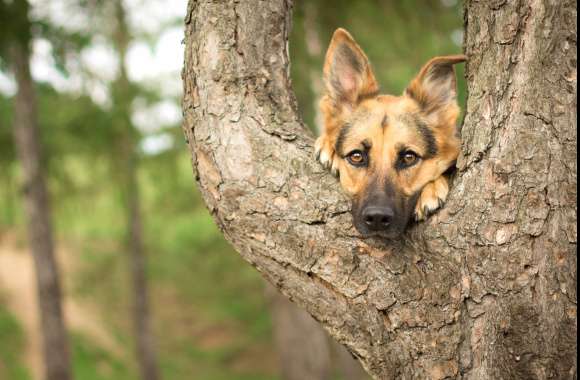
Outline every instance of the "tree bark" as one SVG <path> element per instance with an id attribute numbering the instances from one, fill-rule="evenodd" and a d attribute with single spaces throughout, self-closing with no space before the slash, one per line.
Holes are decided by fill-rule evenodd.
<path id="1" fill-rule="evenodd" d="M 116 0 L 113 5 L 116 26 L 114 32 L 113 39 L 120 58 L 120 75 L 113 85 L 116 111 L 116 125 L 120 137 L 116 143 L 116 155 L 120 162 L 113 162 L 113 168 L 117 165 L 120 169 L 117 173 L 126 213 L 127 226 L 126 245 L 128 253 L 132 290 L 132 315 L 138 367 L 141 379 L 146 380 L 158 380 L 160 377 L 155 350 L 154 336 L 151 330 L 151 319 L 149 301 L 149 293 L 147 283 L 147 258 L 143 243 L 143 231 L 138 180 L 138 158 L 136 138 L 137 133 L 131 121 L 131 108 L 134 98 L 134 91 L 127 75 L 126 64 L 126 56 L 131 36 L 128 29 L 124 8 L 121 0 Z"/>
<path id="2" fill-rule="evenodd" d="M 44 176 L 43 159 L 39 131 L 36 96 L 29 63 L 30 57 L 29 40 L 21 35 L 13 40 L 9 50 L 11 67 L 19 88 L 14 99 L 14 132 L 15 144 L 22 171 L 24 208 L 29 244 L 34 259 L 41 330 L 44 365 L 44 379 L 49 380 L 70 380 L 72 376 L 68 341 L 63 314 L 61 289 L 59 281 L 59 272 L 55 257 L 49 197 Z M 18 1 L 12 5 L 22 17 L 20 28 L 28 34 L 30 29 L 27 12 L 28 8 L 26 1 Z"/>
<path id="3" fill-rule="evenodd" d="M 184 132 L 188 142 L 198 183 L 207 206 L 225 235 L 243 257 L 294 302 L 303 307 L 359 359 L 374 379 L 410 378 L 519 379 L 576 378 L 576 4 L 572 1 L 519 1 L 467 2 L 465 8 L 465 47 L 469 60 L 467 71 L 469 94 L 467 116 L 461 133 L 464 142 L 456 176 L 446 207 L 427 223 L 412 228 L 402 240 L 392 242 L 361 238 L 353 228 L 348 205 L 336 180 L 322 170 L 313 157 L 313 139 L 300 122 L 288 75 L 288 42 L 291 0 L 229 1 L 190 0 L 186 18 L 184 84 Z"/>
<path id="4" fill-rule="evenodd" d="M 323 48 L 323 44 L 320 38 L 316 23 L 319 18 L 316 5 L 312 2 L 308 2 L 304 4 L 304 19 L 303 26 L 305 34 L 305 45 L 308 56 L 311 61 L 318 61 L 322 62 Z M 319 134 L 323 131 L 323 116 L 319 105 L 320 99 L 323 94 L 324 85 L 320 73 L 320 69 L 316 70 L 312 65 L 308 74 L 309 76 L 311 91 L 314 96 L 314 102 L 313 106 L 314 112 L 314 130 Z"/>

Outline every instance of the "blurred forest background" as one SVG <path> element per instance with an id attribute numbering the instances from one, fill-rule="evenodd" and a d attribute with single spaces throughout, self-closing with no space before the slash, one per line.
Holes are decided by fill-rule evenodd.
<path id="1" fill-rule="evenodd" d="M 29 39 L 31 72 L 34 83 L 43 156 L 42 164 L 50 197 L 55 242 L 74 376 L 83 380 L 140 379 L 134 346 L 132 264 L 130 239 L 132 202 L 137 198 L 138 221 L 142 229 L 142 252 L 147 254 L 146 276 L 153 333 L 161 379 L 241 380 L 283 379 L 284 353 L 277 352 L 275 334 L 279 318 L 273 318 L 277 303 L 257 272 L 233 251 L 212 221 L 196 189 L 189 158 L 180 127 L 180 108 L 183 23 L 187 0 L 31 0 L 26 19 L 17 19 L 8 9 L 20 0 L 0 0 L 0 247 L 0 380 L 40 380 L 42 360 L 33 260 L 29 252 L 21 183 L 22 171 L 14 145 L 14 106 L 17 87 L 14 62 L 8 48 L 15 38 Z M 321 89 L 321 70 L 324 53 L 333 31 L 338 27 L 348 28 L 369 56 L 384 92 L 399 94 L 429 57 L 461 52 L 463 18 L 457 0 L 296 0 L 290 49 L 293 84 L 305 122 L 315 131 L 318 125 L 316 105 Z M 340 369 L 340 355 L 330 362 L 334 379 L 353 377 Z M 462 104 L 466 85 L 459 80 Z"/>

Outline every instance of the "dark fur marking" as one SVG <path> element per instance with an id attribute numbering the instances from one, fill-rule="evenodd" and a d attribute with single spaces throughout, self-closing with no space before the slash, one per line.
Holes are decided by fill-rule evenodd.
<path id="1" fill-rule="evenodd" d="M 439 82 L 439 86 L 444 85 L 445 81 L 451 78 L 450 87 L 446 89 L 429 94 L 425 93 L 423 89 L 418 89 L 419 94 L 410 87 L 406 89 L 406 94 L 415 100 L 416 100 L 422 110 L 428 113 L 434 112 L 436 108 L 448 102 L 454 98 L 454 93 L 456 84 L 455 73 L 452 64 L 446 63 L 441 63 L 431 66 L 423 79 L 423 82 Z"/>
<path id="2" fill-rule="evenodd" d="M 341 43 L 336 49 L 335 55 L 336 59 L 335 60 L 335 64 L 339 63 L 345 65 L 352 67 L 357 73 L 362 74 L 364 68 L 358 57 L 356 52 L 351 49 L 347 44 Z"/>
<path id="3" fill-rule="evenodd" d="M 430 80 L 445 80 L 448 76 L 453 75 L 454 75 L 454 70 L 452 65 L 448 63 L 439 63 L 441 64 L 437 64 L 433 65 L 429 71 L 428 75 L 430 78 Z"/>
<path id="4" fill-rule="evenodd" d="M 344 125 L 339 132 L 337 139 L 335 143 L 335 150 L 339 155 L 340 157 L 344 157 L 343 146 L 346 139 L 352 127 L 352 124 L 344 124 Z"/>
<path id="5" fill-rule="evenodd" d="M 384 129 L 387 125 L 388 121 L 388 117 L 386 114 L 383 118 L 382 123 L 381 121 L 381 125 Z"/>
<path id="6" fill-rule="evenodd" d="M 446 170 L 443 174 L 443 175 L 448 176 L 448 177 L 453 175 L 455 172 L 457 168 L 456 167 L 456 160 L 454 160 Z"/>
<path id="7" fill-rule="evenodd" d="M 334 67 L 330 70 L 332 71 L 331 76 L 331 85 L 334 90 L 334 92 L 338 95 L 338 99 L 336 100 L 342 101 L 346 101 L 348 100 L 345 95 L 341 84 L 335 72 Z"/>
<path id="8" fill-rule="evenodd" d="M 425 123 L 418 119 L 416 119 L 415 124 L 419 133 L 422 137 L 424 141 L 427 148 L 427 152 L 424 157 L 424 159 L 434 157 L 437 153 L 437 147 L 435 138 L 433 132 Z"/>
<path id="9" fill-rule="evenodd" d="M 427 108 L 428 104 L 427 99 L 426 99 L 418 94 L 411 88 L 410 87 L 405 90 L 406 94 L 417 102 L 420 108 L 424 110 Z"/>
<path id="10" fill-rule="evenodd" d="M 378 96 L 379 94 L 379 90 L 375 91 L 374 91 L 367 93 L 358 95 L 357 102 L 359 102 L 359 103 L 365 100 L 374 98 Z"/>

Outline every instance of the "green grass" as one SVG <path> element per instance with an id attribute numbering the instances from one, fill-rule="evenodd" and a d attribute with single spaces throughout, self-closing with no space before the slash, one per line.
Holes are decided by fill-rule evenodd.
<path id="1" fill-rule="evenodd" d="M 88 339 L 80 334 L 72 334 L 71 341 L 73 356 L 73 365 L 75 378 L 85 380 L 135 380 L 136 376 L 132 372 L 127 366 L 128 365 L 104 350 L 96 346 Z"/>
<path id="2" fill-rule="evenodd" d="M 277 380 L 278 377 L 266 373 L 258 366 L 251 370 L 243 370 L 232 368 L 232 364 L 240 354 L 241 347 L 229 347 L 212 350 L 204 350 L 192 345 L 184 350 L 186 361 L 181 358 L 171 357 L 165 358 L 162 363 L 162 370 L 164 379 L 188 379 L 211 380 Z"/>
<path id="3" fill-rule="evenodd" d="M 0 379 L 21 380 L 30 380 L 30 376 L 22 361 L 24 345 L 24 335 L 22 330 L 17 321 L 0 303 Z"/>

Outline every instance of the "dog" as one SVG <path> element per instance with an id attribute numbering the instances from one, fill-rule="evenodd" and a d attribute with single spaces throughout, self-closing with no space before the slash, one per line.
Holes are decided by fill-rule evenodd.
<path id="1" fill-rule="evenodd" d="M 412 219 L 422 221 L 441 208 L 447 197 L 449 189 L 448 180 L 444 174 L 454 166 L 460 150 L 460 140 L 456 126 L 459 110 L 454 65 L 466 61 L 466 56 L 459 55 L 436 57 L 427 62 L 408 86 L 402 96 L 382 95 L 367 56 L 349 33 L 343 29 L 336 29 L 326 53 L 323 71 L 325 91 L 320 103 L 323 120 L 323 130 L 315 145 L 316 155 L 321 164 L 339 178 L 343 190 L 352 200 L 352 215 L 355 228 L 364 236 L 376 235 L 388 238 L 400 236 Z"/>

